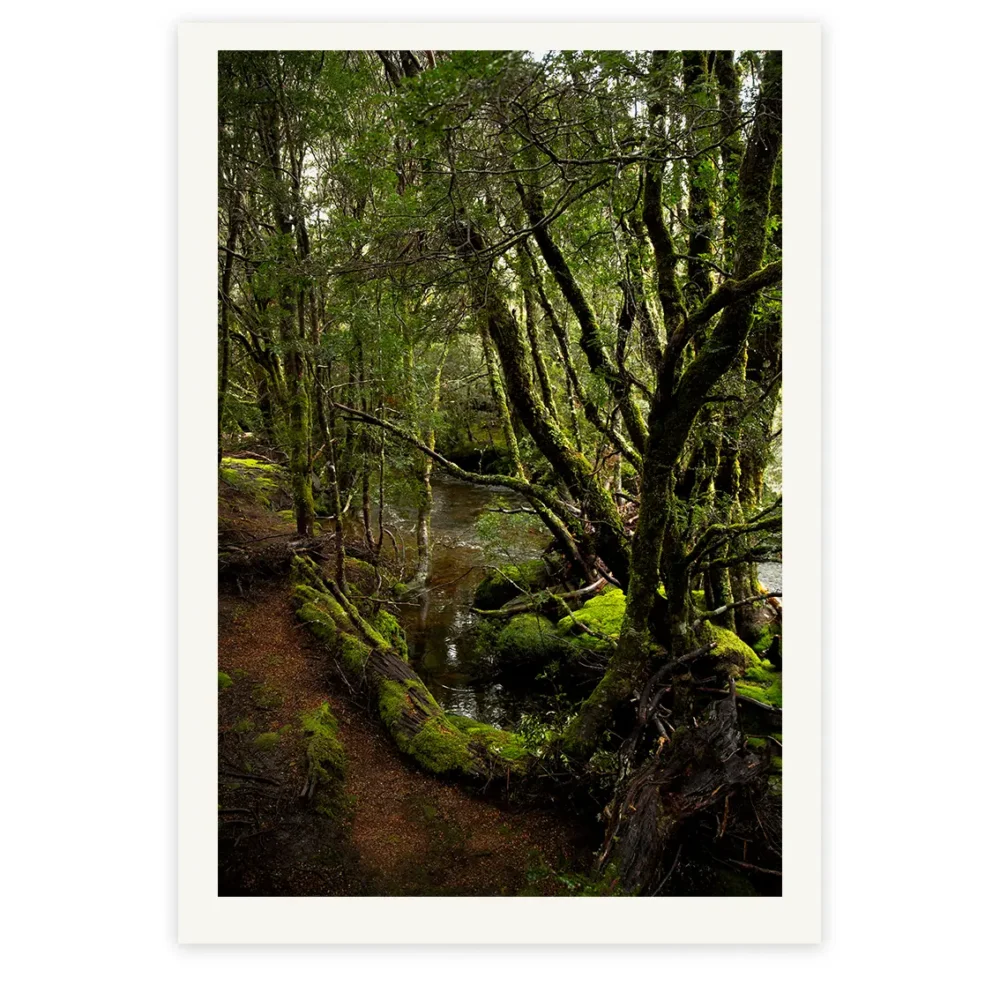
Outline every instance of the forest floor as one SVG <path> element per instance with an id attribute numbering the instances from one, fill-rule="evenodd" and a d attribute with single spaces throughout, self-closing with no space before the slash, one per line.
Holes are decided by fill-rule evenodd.
<path id="1" fill-rule="evenodd" d="M 358 694 L 349 693 L 331 661 L 294 616 L 287 579 L 256 583 L 241 594 L 219 593 L 219 669 L 229 680 L 219 691 L 220 842 L 220 895 L 492 895 L 547 894 L 561 891 L 556 872 L 587 865 L 577 823 L 541 808 L 516 808 L 419 771 L 398 752 Z M 346 788 L 336 816 L 324 815 L 298 797 L 306 768 L 300 729 L 302 715 L 325 702 L 336 718 L 347 759 Z M 230 509 L 228 529 L 263 537 L 293 530 L 273 513 Z"/>

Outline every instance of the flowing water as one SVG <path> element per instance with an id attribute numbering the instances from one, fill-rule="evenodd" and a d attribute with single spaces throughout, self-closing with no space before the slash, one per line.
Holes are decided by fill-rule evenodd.
<path id="1" fill-rule="evenodd" d="M 483 651 L 477 649 L 476 627 L 482 619 L 471 608 L 475 588 L 488 570 L 490 560 L 476 531 L 476 518 L 487 508 L 522 506 L 509 491 L 434 477 L 431 529 L 432 551 L 428 591 L 404 599 L 397 614 L 408 636 L 410 663 L 445 710 L 501 726 L 514 726 L 527 706 L 521 695 L 495 680 L 484 667 Z M 549 540 L 547 534 L 539 530 L 526 531 L 505 553 L 502 562 L 517 561 L 538 556 Z M 397 522 L 405 530 L 412 530 L 414 512 L 408 512 Z"/>
<path id="2" fill-rule="evenodd" d="M 538 710 L 537 700 L 498 681 L 488 668 L 477 642 L 477 627 L 482 619 L 471 609 L 474 591 L 492 563 L 476 530 L 476 518 L 487 508 L 522 506 L 516 497 L 504 489 L 486 487 L 434 476 L 431 529 L 432 553 L 428 591 L 402 599 L 397 615 L 408 636 L 410 662 L 444 710 L 503 727 L 514 727 L 525 710 Z M 517 562 L 540 555 L 550 538 L 543 530 L 528 530 L 506 549 L 501 562 Z M 392 511 L 386 508 L 386 519 L 412 542 L 414 511 Z M 760 582 L 770 590 L 781 591 L 781 563 L 763 563 L 758 566 Z"/>

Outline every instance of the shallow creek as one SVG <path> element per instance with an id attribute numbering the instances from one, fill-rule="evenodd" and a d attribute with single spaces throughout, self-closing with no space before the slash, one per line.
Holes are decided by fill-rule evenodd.
<path id="1" fill-rule="evenodd" d="M 433 483 L 430 589 L 405 599 L 398 607 L 398 616 L 407 633 L 410 663 L 445 710 L 504 727 L 515 726 L 524 711 L 540 708 L 534 699 L 491 678 L 488 671 L 477 670 L 482 664 L 482 652 L 477 649 L 476 626 L 482 619 L 472 610 L 473 592 L 491 564 L 476 531 L 476 519 L 487 507 L 518 506 L 517 499 L 507 491 L 435 476 Z M 515 562 L 538 556 L 550 539 L 543 530 L 531 530 L 520 537 L 503 562 Z M 387 521 L 407 537 L 407 546 L 412 546 L 414 511 L 387 511 Z M 781 563 L 759 564 L 759 580 L 771 590 L 781 590 Z"/>
<path id="2" fill-rule="evenodd" d="M 476 531 L 476 518 L 486 507 L 517 506 L 516 498 L 506 491 L 435 476 L 431 528 L 432 550 L 429 591 L 408 598 L 399 606 L 399 618 L 408 636 L 410 663 L 445 710 L 502 726 L 514 726 L 527 706 L 522 697 L 496 681 L 475 675 L 481 654 L 477 653 L 475 627 L 480 619 L 471 608 L 474 590 L 490 565 Z M 543 531 L 528 531 L 509 552 L 511 562 L 538 556 L 549 540 Z M 406 517 L 397 521 L 412 545 L 413 513 L 407 512 Z"/>

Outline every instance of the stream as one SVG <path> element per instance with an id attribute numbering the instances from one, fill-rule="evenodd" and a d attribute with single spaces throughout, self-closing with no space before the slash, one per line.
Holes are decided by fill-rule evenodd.
<path id="1" fill-rule="evenodd" d="M 507 491 L 434 476 L 431 529 L 430 589 L 399 604 L 398 617 L 407 632 L 410 662 L 444 710 L 503 727 L 514 727 L 528 706 L 523 696 L 487 676 L 477 676 L 476 666 L 483 656 L 477 649 L 476 627 L 481 620 L 472 609 L 473 594 L 490 563 L 476 532 L 476 519 L 485 508 L 510 505 L 516 498 Z M 514 562 L 539 556 L 550 539 L 542 529 L 526 532 L 503 560 Z M 391 517 L 411 540 L 415 513 L 407 511 L 401 518 L 395 511 Z"/>
<path id="2" fill-rule="evenodd" d="M 514 728 L 525 711 L 539 711 L 542 707 L 536 696 L 515 690 L 476 668 L 483 663 L 483 654 L 477 647 L 477 626 L 482 619 L 472 609 L 473 593 L 491 563 L 476 532 L 476 519 L 486 508 L 506 505 L 515 498 L 506 490 L 462 482 L 443 476 L 434 476 L 431 534 L 432 548 L 429 589 L 399 602 L 398 617 L 408 637 L 410 663 L 446 712 L 459 714 L 505 728 Z M 541 528 L 525 532 L 507 552 L 503 562 L 516 562 L 539 556 L 551 539 Z M 385 509 L 387 523 L 406 537 L 408 546 L 412 545 L 415 511 Z M 781 591 L 781 563 L 761 563 L 758 567 L 760 582 L 770 590 Z"/>

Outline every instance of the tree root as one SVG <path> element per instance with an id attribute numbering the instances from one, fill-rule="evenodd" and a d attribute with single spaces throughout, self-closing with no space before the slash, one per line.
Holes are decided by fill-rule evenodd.
<path id="1" fill-rule="evenodd" d="M 646 892 L 665 881 L 681 841 L 682 832 L 692 818 L 718 809 L 723 815 L 719 828 L 724 833 L 731 806 L 730 797 L 734 792 L 748 790 L 753 797 L 766 787 L 764 776 L 766 759 L 745 748 L 734 697 L 713 701 L 695 727 L 677 730 L 669 744 L 661 740 L 660 749 L 637 770 L 610 808 L 610 818 L 601 863 L 616 862 L 622 885 L 632 891 Z"/>

